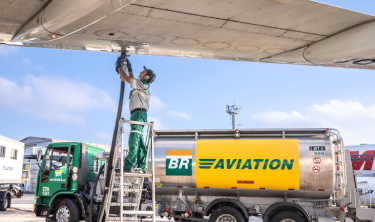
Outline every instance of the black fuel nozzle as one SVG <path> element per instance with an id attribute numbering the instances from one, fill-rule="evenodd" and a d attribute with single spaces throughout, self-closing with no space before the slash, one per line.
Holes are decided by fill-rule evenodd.
<path id="1" fill-rule="evenodd" d="M 126 72 L 127 62 L 127 57 L 131 56 L 129 55 L 127 55 L 127 51 L 125 50 L 123 51 L 122 51 L 120 56 L 118 58 L 116 62 L 116 71 L 119 75 L 119 73 L 118 69 L 121 68 Z"/>

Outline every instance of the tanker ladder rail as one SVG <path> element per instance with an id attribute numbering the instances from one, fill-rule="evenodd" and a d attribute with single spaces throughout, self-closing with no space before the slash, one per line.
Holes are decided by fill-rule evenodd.
<path id="1" fill-rule="evenodd" d="M 107 171 L 107 173 L 111 173 L 111 179 L 110 186 L 105 188 L 109 190 L 107 200 L 102 202 L 102 206 L 105 210 L 105 215 L 99 215 L 98 221 L 102 221 L 103 216 L 105 222 L 110 221 L 137 221 L 138 216 L 143 217 L 151 216 L 153 222 L 155 222 L 155 207 L 152 207 L 152 210 L 142 211 L 140 207 L 142 195 L 142 191 L 147 190 L 143 188 L 145 178 L 152 178 L 152 184 L 151 188 L 152 196 L 152 206 L 155 206 L 155 180 L 154 171 L 155 173 L 154 165 L 153 128 L 154 122 L 149 123 L 125 120 L 121 118 L 119 126 L 120 128 L 116 141 L 116 149 L 119 152 L 115 152 L 113 160 L 118 160 L 116 165 L 121 169 L 115 170 L 115 166 L 111 172 Z M 131 173 L 123 173 L 124 160 L 123 149 L 124 123 L 148 126 L 147 127 L 146 146 L 146 157 L 151 158 L 151 174 Z M 110 211 L 111 206 L 119 207 L 119 212 L 115 217 Z M 118 192 L 117 202 L 112 200 L 113 192 Z M 124 197 L 124 193 L 130 194 L 125 199 Z M 116 156 L 121 153 L 121 157 Z M 149 155 L 150 149 L 151 151 L 151 155 Z M 149 168 L 147 172 L 150 172 Z"/>

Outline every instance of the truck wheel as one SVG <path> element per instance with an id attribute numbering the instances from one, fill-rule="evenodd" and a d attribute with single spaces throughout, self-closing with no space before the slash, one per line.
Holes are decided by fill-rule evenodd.
<path id="1" fill-rule="evenodd" d="M 284 222 L 305 222 L 305 218 L 296 213 L 291 211 L 284 211 L 279 213 L 278 213 L 274 216 L 272 218 L 270 222 L 279 222 L 283 221 Z"/>
<path id="2" fill-rule="evenodd" d="M 6 210 L 8 207 L 8 205 L 10 201 L 10 197 L 11 196 L 7 195 L 4 200 L 5 201 L 0 202 L 0 211 L 6 211 Z"/>
<path id="3" fill-rule="evenodd" d="M 57 205 L 54 211 L 53 217 L 53 221 L 56 222 L 79 222 L 80 218 L 80 212 L 78 207 L 76 203 L 71 199 L 62 199 Z"/>
<path id="4" fill-rule="evenodd" d="M 232 207 L 225 206 L 214 210 L 211 215 L 209 219 L 209 222 L 245 222 L 245 219 L 241 213 L 236 209 Z"/>

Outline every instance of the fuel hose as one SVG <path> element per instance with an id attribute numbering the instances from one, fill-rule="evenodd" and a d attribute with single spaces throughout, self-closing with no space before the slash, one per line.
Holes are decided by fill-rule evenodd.
<path id="1" fill-rule="evenodd" d="M 108 162 L 107 172 L 105 180 L 105 188 L 108 188 L 112 179 L 112 175 L 114 164 L 114 156 L 116 147 L 116 143 L 119 127 L 119 123 L 121 116 L 122 112 L 123 100 L 125 85 L 125 84 L 124 80 L 121 80 L 121 87 L 119 101 L 117 114 L 114 131 L 112 141 L 109 159 Z M 108 200 L 109 189 L 105 189 L 104 192 L 101 206 L 98 218 L 98 221 L 101 221 L 104 215 L 105 208 L 104 205 L 108 202 L 107 198 Z M 120 56 L 126 59 L 126 52 L 122 52 Z"/>

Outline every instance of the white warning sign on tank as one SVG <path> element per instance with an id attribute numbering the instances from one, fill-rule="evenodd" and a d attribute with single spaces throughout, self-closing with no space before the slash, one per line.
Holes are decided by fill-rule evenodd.
<path id="1" fill-rule="evenodd" d="M 316 165 L 315 167 L 314 165 L 312 169 L 314 173 L 319 173 L 321 169 L 320 168 L 320 167 Z"/>
<path id="2" fill-rule="evenodd" d="M 320 164 L 321 162 L 321 158 L 317 157 L 315 157 L 314 156 L 313 161 L 315 164 Z"/>

